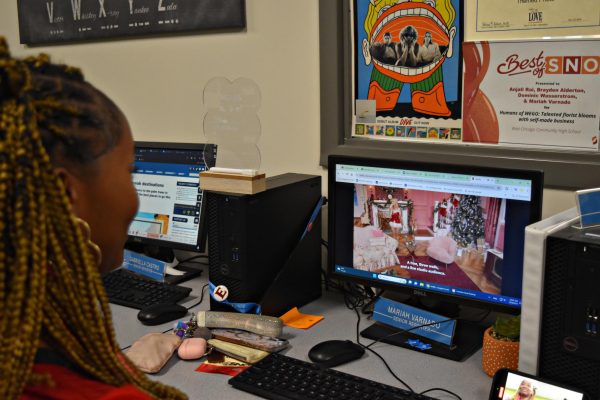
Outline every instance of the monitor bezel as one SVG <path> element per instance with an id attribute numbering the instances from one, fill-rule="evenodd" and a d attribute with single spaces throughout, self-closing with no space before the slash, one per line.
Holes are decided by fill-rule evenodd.
<path id="1" fill-rule="evenodd" d="M 201 205 L 198 234 L 196 244 L 187 244 L 157 239 L 144 238 L 137 236 L 128 235 L 127 244 L 136 244 L 146 246 L 157 246 L 165 248 L 169 248 L 175 250 L 189 251 L 201 253 L 206 251 L 207 232 L 206 209 L 206 201 L 204 201 L 204 192 L 203 195 L 203 200 Z M 203 152 L 207 145 L 215 146 L 217 145 L 206 143 L 191 143 L 169 142 L 164 142 L 134 141 L 136 151 L 139 148 L 167 149 L 184 150 L 200 150 Z"/>
<path id="2" fill-rule="evenodd" d="M 530 220 L 528 225 L 541 220 L 543 189 L 543 180 L 544 174 L 542 170 L 526 169 L 513 169 L 500 167 L 468 166 L 443 163 L 412 161 L 393 159 L 360 157 L 334 154 L 328 157 L 328 252 L 327 271 L 330 278 L 350 282 L 397 293 L 404 294 L 461 305 L 512 314 L 520 314 L 521 306 L 505 305 L 479 299 L 472 299 L 431 291 L 423 287 L 415 288 L 392 284 L 381 281 L 346 275 L 335 271 L 335 260 L 336 238 L 335 234 L 336 222 L 336 212 L 330 208 L 335 206 L 336 199 L 335 186 L 335 171 L 338 164 L 358 165 L 404 169 L 411 169 L 440 172 L 523 179 L 528 179 L 532 181 L 532 197 L 530 209 Z"/>

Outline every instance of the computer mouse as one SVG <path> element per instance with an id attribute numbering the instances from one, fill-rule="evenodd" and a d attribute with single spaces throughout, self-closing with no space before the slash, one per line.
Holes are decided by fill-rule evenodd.
<path id="1" fill-rule="evenodd" d="M 317 344 L 310 349 L 308 355 L 310 360 L 324 367 L 329 368 L 349 362 L 359 358 L 365 353 L 364 348 L 360 345 L 349 340 L 329 340 Z"/>
<path id="2" fill-rule="evenodd" d="M 178 304 L 156 304 L 140 310 L 137 317 L 144 325 L 157 325 L 178 319 L 184 317 L 188 311 L 186 307 Z"/>

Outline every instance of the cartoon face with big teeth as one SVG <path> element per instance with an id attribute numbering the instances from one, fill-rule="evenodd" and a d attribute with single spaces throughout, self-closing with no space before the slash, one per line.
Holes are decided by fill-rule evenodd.
<path id="1" fill-rule="evenodd" d="M 423 114 L 435 116 L 450 116 L 451 112 L 446 103 L 441 66 L 446 58 L 453 57 L 453 40 L 456 33 L 456 27 L 452 26 L 455 18 L 455 10 L 450 0 L 369 0 L 367 15 L 364 24 L 367 35 L 362 44 L 362 51 L 366 65 L 373 64 L 368 94 L 368 99 L 375 100 L 377 111 L 389 111 L 395 109 L 404 82 L 411 84 L 411 103 L 414 110 Z"/>

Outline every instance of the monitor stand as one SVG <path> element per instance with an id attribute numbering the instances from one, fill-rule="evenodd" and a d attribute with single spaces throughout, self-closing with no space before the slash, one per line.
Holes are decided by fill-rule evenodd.
<path id="1" fill-rule="evenodd" d="M 457 317 L 457 321 L 453 341 L 453 345 L 449 346 L 409 332 L 402 332 L 399 329 L 383 324 L 377 322 L 364 330 L 360 334 L 364 337 L 373 340 L 375 340 L 431 355 L 457 361 L 464 361 L 482 346 L 483 334 L 486 328 L 479 322 L 468 321 Z M 453 318 L 456 318 L 459 314 L 458 306 L 445 304 L 444 310 L 440 311 L 439 307 L 431 307 L 425 306 L 413 297 L 405 303 L 407 303 L 413 306 Z M 418 339 L 422 342 L 431 345 L 431 349 L 422 350 L 412 346 L 406 342 L 410 339 Z"/>
<path id="2" fill-rule="evenodd" d="M 179 264 L 175 256 L 173 249 L 166 247 L 154 245 L 147 245 L 136 243 L 127 243 L 125 247 L 127 249 L 170 264 L 178 271 L 183 272 L 183 274 L 179 275 L 165 274 L 164 282 L 168 284 L 176 284 L 193 278 L 202 274 L 203 268 L 201 265 L 193 264 L 187 264 L 185 265 Z"/>

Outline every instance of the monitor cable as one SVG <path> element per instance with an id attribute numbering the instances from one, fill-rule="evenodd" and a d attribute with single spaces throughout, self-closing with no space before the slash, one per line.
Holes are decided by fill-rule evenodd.
<path id="1" fill-rule="evenodd" d="M 398 376 L 396 374 L 391 368 L 385 359 L 375 351 L 367 346 L 361 343 L 359 337 L 360 339 L 360 320 L 361 322 L 360 312 L 358 311 L 358 307 L 353 308 L 357 316 L 356 335 L 356 342 L 365 349 L 368 350 L 376 356 L 382 361 L 389 373 L 412 393 L 414 394 L 415 392 L 410 385 L 409 385 L 403 380 Z"/>
<path id="2" fill-rule="evenodd" d="M 451 318 L 426 324 L 419 325 L 412 327 L 408 329 L 398 330 L 398 331 L 378 339 L 367 345 L 363 345 L 359 340 L 359 336 L 360 315 L 357 309 L 355 309 L 358 318 L 357 327 L 357 343 L 373 353 L 383 361 L 386 367 L 394 377 L 404 384 L 407 388 L 411 389 L 392 372 L 386 361 L 370 347 L 392 336 L 412 331 L 413 330 L 432 325 L 448 322 L 458 320 L 455 318 Z M 432 388 L 424 391 L 420 393 L 421 395 L 435 391 L 441 391 L 452 395 L 461 400 L 461 397 L 454 393 L 445 389 L 441 388 Z M 487 310 L 483 316 L 477 320 L 471 321 L 476 323 L 481 322 L 487 318 L 491 312 L 491 310 Z"/>
<path id="3" fill-rule="evenodd" d="M 385 289 L 375 289 L 375 291 L 372 296 L 371 298 L 361 309 L 362 314 L 368 315 L 372 315 L 373 313 L 374 303 L 385 293 Z M 371 291 L 373 291 L 373 288 L 371 288 Z M 379 290 L 378 294 L 377 290 Z"/>
<path id="4" fill-rule="evenodd" d="M 200 254 L 182 260 L 178 262 L 178 264 L 182 264 L 194 261 L 195 260 L 202 258 L 204 258 L 208 259 L 208 255 L 204 254 Z M 207 263 L 197 262 L 197 261 L 195 262 L 203 265 L 208 265 Z"/>
<path id="5" fill-rule="evenodd" d="M 356 336 L 356 343 L 357 343 L 364 348 L 370 351 L 382 361 L 392 376 L 408 389 L 411 393 L 415 393 L 413 389 L 405 382 L 401 378 L 397 376 L 383 357 L 373 350 L 361 343 L 359 337 L 361 316 L 360 315 L 359 308 L 363 308 L 373 300 L 369 294 L 372 295 L 372 291 L 367 292 L 364 287 L 350 283 L 344 285 L 343 283 L 335 282 L 335 286 L 332 286 L 343 293 L 344 301 L 347 308 L 354 311 L 357 315 Z"/>
<path id="6" fill-rule="evenodd" d="M 362 344 L 360 341 L 360 325 L 361 317 L 357 307 L 353 309 L 357 315 L 356 334 L 356 342 L 365 349 L 368 350 L 380 359 L 393 377 L 408 389 L 412 394 L 417 393 L 408 384 L 395 374 L 385 359 L 381 355 L 371 348 L 371 346 L 391 336 L 428 326 L 455 320 L 454 318 L 416 326 L 409 329 L 400 330 L 377 340 L 367 345 Z M 459 400 L 463 399 L 457 394 L 444 388 L 431 388 L 419 393 L 421 395 L 435 391 L 441 391 L 449 394 L 455 397 Z"/>
<path id="7" fill-rule="evenodd" d="M 188 311 L 202 303 L 205 295 L 205 291 L 208 286 L 208 282 L 207 284 L 204 284 L 201 290 L 201 293 L 200 300 L 194 304 L 188 307 L 187 308 Z"/>
<path id="8" fill-rule="evenodd" d="M 361 316 L 358 308 L 364 308 L 379 298 L 383 294 L 383 290 L 378 294 L 372 297 L 368 293 L 372 294 L 373 292 L 357 285 L 349 284 L 349 288 L 345 287 L 340 283 L 336 289 L 341 289 L 344 294 L 344 300 L 347 307 L 355 312 L 357 316 L 356 333 L 356 343 L 372 353 L 382 361 L 388 371 L 393 377 L 410 391 L 416 393 L 411 387 L 394 372 L 387 362 L 381 355 L 370 347 L 388 337 L 423 327 L 451 321 L 456 319 L 449 319 L 426 324 L 419 325 L 405 330 L 400 330 L 366 345 L 360 342 L 360 326 Z M 421 394 L 428 393 L 434 391 L 443 391 L 455 397 L 459 400 L 463 399 L 457 394 L 442 388 L 432 388 L 420 393 Z M 371 298 L 367 301 L 370 296 Z"/>
<path id="9" fill-rule="evenodd" d="M 322 281 L 323 286 L 324 286 L 326 291 L 330 290 L 329 289 L 329 280 L 327 276 L 327 272 L 325 269 L 321 268 L 320 271 L 321 271 Z M 324 250 L 328 251 L 328 243 L 326 240 L 322 239 L 321 240 L 321 245 L 326 249 Z"/>
<path id="10" fill-rule="evenodd" d="M 345 283 L 334 280 L 328 277 L 327 271 L 322 270 L 322 274 L 326 289 L 331 288 L 340 292 L 343 294 L 345 304 L 348 309 L 355 311 L 357 316 L 356 335 L 356 343 L 372 353 L 381 360 L 390 374 L 399 382 L 414 394 L 415 392 L 408 384 L 399 377 L 395 373 L 384 358 L 370 347 L 392 336 L 428 326 L 458 320 L 455 318 L 451 318 L 426 324 L 419 325 L 403 330 L 399 330 L 391 334 L 378 339 L 367 345 L 360 342 L 360 326 L 361 316 L 358 309 L 360 308 L 363 314 L 371 315 L 373 311 L 366 311 L 385 293 L 384 288 L 374 293 L 372 288 L 367 288 L 363 286 L 352 283 Z M 450 394 L 459 400 L 463 400 L 459 395 L 446 389 L 440 388 L 432 388 L 419 393 L 422 394 L 438 391 L 444 392 Z M 473 322 L 481 322 L 490 314 L 491 310 L 488 310 L 481 318 Z M 322 239 L 321 243 L 328 251 L 328 242 Z"/>
<path id="11" fill-rule="evenodd" d="M 346 285 L 337 281 L 329 280 L 332 288 L 343 293 L 346 307 L 355 312 L 357 316 L 356 333 L 356 343 L 372 353 L 381 360 L 388 371 L 392 376 L 412 393 L 416 393 L 411 387 L 394 372 L 387 362 L 381 355 L 371 348 L 371 346 L 388 337 L 404 332 L 439 323 L 448 322 L 455 319 L 449 319 L 432 323 L 416 326 L 406 330 L 399 331 L 366 345 L 360 342 L 360 325 L 361 317 L 359 308 L 366 314 L 371 314 L 364 310 L 372 305 L 385 291 L 380 289 L 379 293 L 374 293 L 373 289 L 350 283 Z M 441 388 L 432 388 L 419 393 L 423 394 L 435 391 L 441 391 L 449 394 L 455 397 L 459 400 L 463 400 L 460 396 L 448 390 Z"/>

